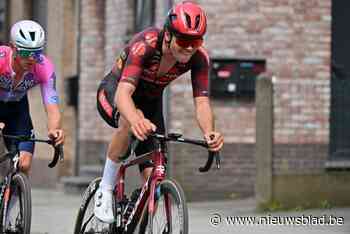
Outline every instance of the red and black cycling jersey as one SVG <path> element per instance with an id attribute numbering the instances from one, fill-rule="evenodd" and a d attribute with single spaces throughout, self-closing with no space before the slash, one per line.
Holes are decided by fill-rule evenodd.
<path id="1" fill-rule="evenodd" d="M 178 62 L 171 67 L 167 73 L 159 77 L 157 75 L 160 65 L 162 54 L 163 31 L 156 28 L 149 28 L 133 36 L 134 37 L 122 51 L 116 60 L 111 71 L 101 82 L 97 92 L 97 108 L 102 118 L 112 127 L 117 128 L 120 114 L 114 101 L 115 93 L 119 82 L 128 82 L 135 85 L 136 89 L 133 94 L 132 98 L 137 108 L 143 112 L 144 116 L 157 126 L 157 132 L 161 133 L 165 133 L 162 105 L 162 93 L 165 87 L 172 81 L 181 75 L 191 70 L 191 76 L 193 92 L 193 97 L 204 96 L 208 96 L 208 82 L 209 58 L 204 48 L 200 47 L 186 64 Z M 140 143 L 136 150 L 136 154 L 139 155 L 150 151 L 153 146 L 150 138 Z M 153 164 L 149 162 L 140 165 L 140 171 Z"/>
<path id="2" fill-rule="evenodd" d="M 135 35 L 131 41 L 127 45 L 120 54 L 116 60 L 111 72 L 107 79 L 115 79 L 115 85 L 116 87 L 118 82 L 127 82 L 131 83 L 137 87 L 135 93 L 137 96 L 153 98 L 156 97 L 161 96 L 164 88 L 172 81 L 181 75 L 191 70 L 191 77 L 193 93 L 193 97 L 204 96 L 208 96 L 208 84 L 209 58 L 206 50 L 202 47 L 199 48 L 187 63 L 176 62 L 174 66 L 170 68 L 168 72 L 160 77 L 157 77 L 157 73 L 159 69 L 162 53 L 163 31 L 153 27 L 151 27 Z"/>

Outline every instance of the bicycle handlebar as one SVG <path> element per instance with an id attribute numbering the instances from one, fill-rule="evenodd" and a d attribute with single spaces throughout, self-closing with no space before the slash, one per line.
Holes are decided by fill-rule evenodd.
<path id="1" fill-rule="evenodd" d="M 64 159 L 64 155 L 63 146 L 61 143 L 60 145 L 54 146 L 54 156 L 52 160 L 48 165 L 48 167 L 52 168 L 55 167 L 59 159 L 62 163 Z"/>
<path id="2" fill-rule="evenodd" d="M 182 138 L 182 134 L 174 133 L 170 133 L 166 136 L 161 134 L 155 133 L 149 136 L 157 139 L 161 141 L 172 141 L 197 145 L 208 149 L 208 145 L 206 141 L 200 140 L 190 139 L 186 138 Z M 207 161 L 204 166 L 199 168 L 199 171 L 203 173 L 209 171 L 211 168 L 215 157 L 216 168 L 220 170 L 221 159 L 220 161 L 220 156 L 219 152 L 216 152 L 208 151 L 208 157 Z"/>
<path id="3" fill-rule="evenodd" d="M 64 159 L 63 145 L 62 144 L 60 145 L 54 146 L 54 141 L 50 139 L 46 140 L 33 138 L 32 136 L 18 135 L 19 136 L 10 135 L 6 135 L 2 134 L 3 137 L 6 138 L 16 140 L 22 142 L 26 141 L 33 142 L 38 142 L 45 143 L 51 145 L 54 149 L 54 155 L 52 160 L 48 165 L 48 167 L 52 168 L 55 167 L 58 161 L 63 161 Z"/>

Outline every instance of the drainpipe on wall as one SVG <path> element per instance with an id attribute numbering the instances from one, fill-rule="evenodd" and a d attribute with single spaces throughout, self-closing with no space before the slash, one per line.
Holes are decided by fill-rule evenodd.
<path id="1" fill-rule="evenodd" d="M 77 67 L 78 85 L 78 99 L 77 108 L 75 109 L 76 113 L 75 115 L 76 121 L 75 148 L 75 155 L 74 170 L 73 172 L 74 176 L 79 176 L 80 164 L 80 157 L 79 142 L 80 144 L 79 136 L 80 132 L 79 115 L 79 84 L 81 68 L 80 62 L 81 54 L 81 14 L 82 0 L 78 0 L 80 1 L 76 1 L 77 17 L 78 17 L 77 22 Z"/>
<path id="2" fill-rule="evenodd" d="M 169 125 L 169 116 L 168 118 L 170 111 L 170 100 L 169 87 L 166 87 L 163 94 L 163 112 L 165 126 L 166 132 L 167 134 L 170 123 Z M 168 152 L 169 157 L 168 158 L 169 162 L 167 166 L 168 173 L 168 177 L 172 177 L 172 166 L 173 160 L 171 156 L 170 155 L 169 156 L 170 152 Z M 164 5 L 164 15 L 168 15 L 167 14 L 169 10 L 172 6 L 173 2 L 172 0 L 167 0 Z"/>

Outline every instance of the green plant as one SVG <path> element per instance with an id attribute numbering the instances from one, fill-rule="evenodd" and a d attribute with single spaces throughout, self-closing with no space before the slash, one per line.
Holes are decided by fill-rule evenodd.
<path id="1" fill-rule="evenodd" d="M 301 205 L 298 206 L 293 209 L 293 210 L 297 212 L 304 211 L 305 209 L 305 207 Z"/>
<path id="2" fill-rule="evenodd" d="M 327 200 L 323 200 L 322 202 L 321 200 L 320 208 L 325 209 L 331 209 L 333 207 L 331 203 Z"/>
<path id="3" fill-rule="evenodd" d="M 263 203 L 262 203 L 258 206 L 258 210 L 262 212 L 270 212 L 279 211 L 284 209 L 281 203 L 280 202 L 275 200 L 271 200 L 271 201 Z"/>

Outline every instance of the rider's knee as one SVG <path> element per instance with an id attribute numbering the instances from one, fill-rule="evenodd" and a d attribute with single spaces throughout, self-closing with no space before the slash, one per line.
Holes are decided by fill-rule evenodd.
<path id="1" fill-rule="evenodd" d="M 121 116 L 119 120 L 118 127 L 116 130 L 117 131 L 123 133 L 123 135 L 127 135 L 129 133 L 130 129 L 130 125 L 126 119 Z"/>
<path id="2" fill-rule="evenodd" d="M 122 155 L 124 151 L 125 152 L 128 146 L 129 138 L 129 129 L 128 125 L 122 124 L 117 128 L 112 136 L 112 139 L 109 145 L 107 153 L 108 158 L 109 158 L 114 161 L 118 162 L 121 160 L 119 159 Z"/>

